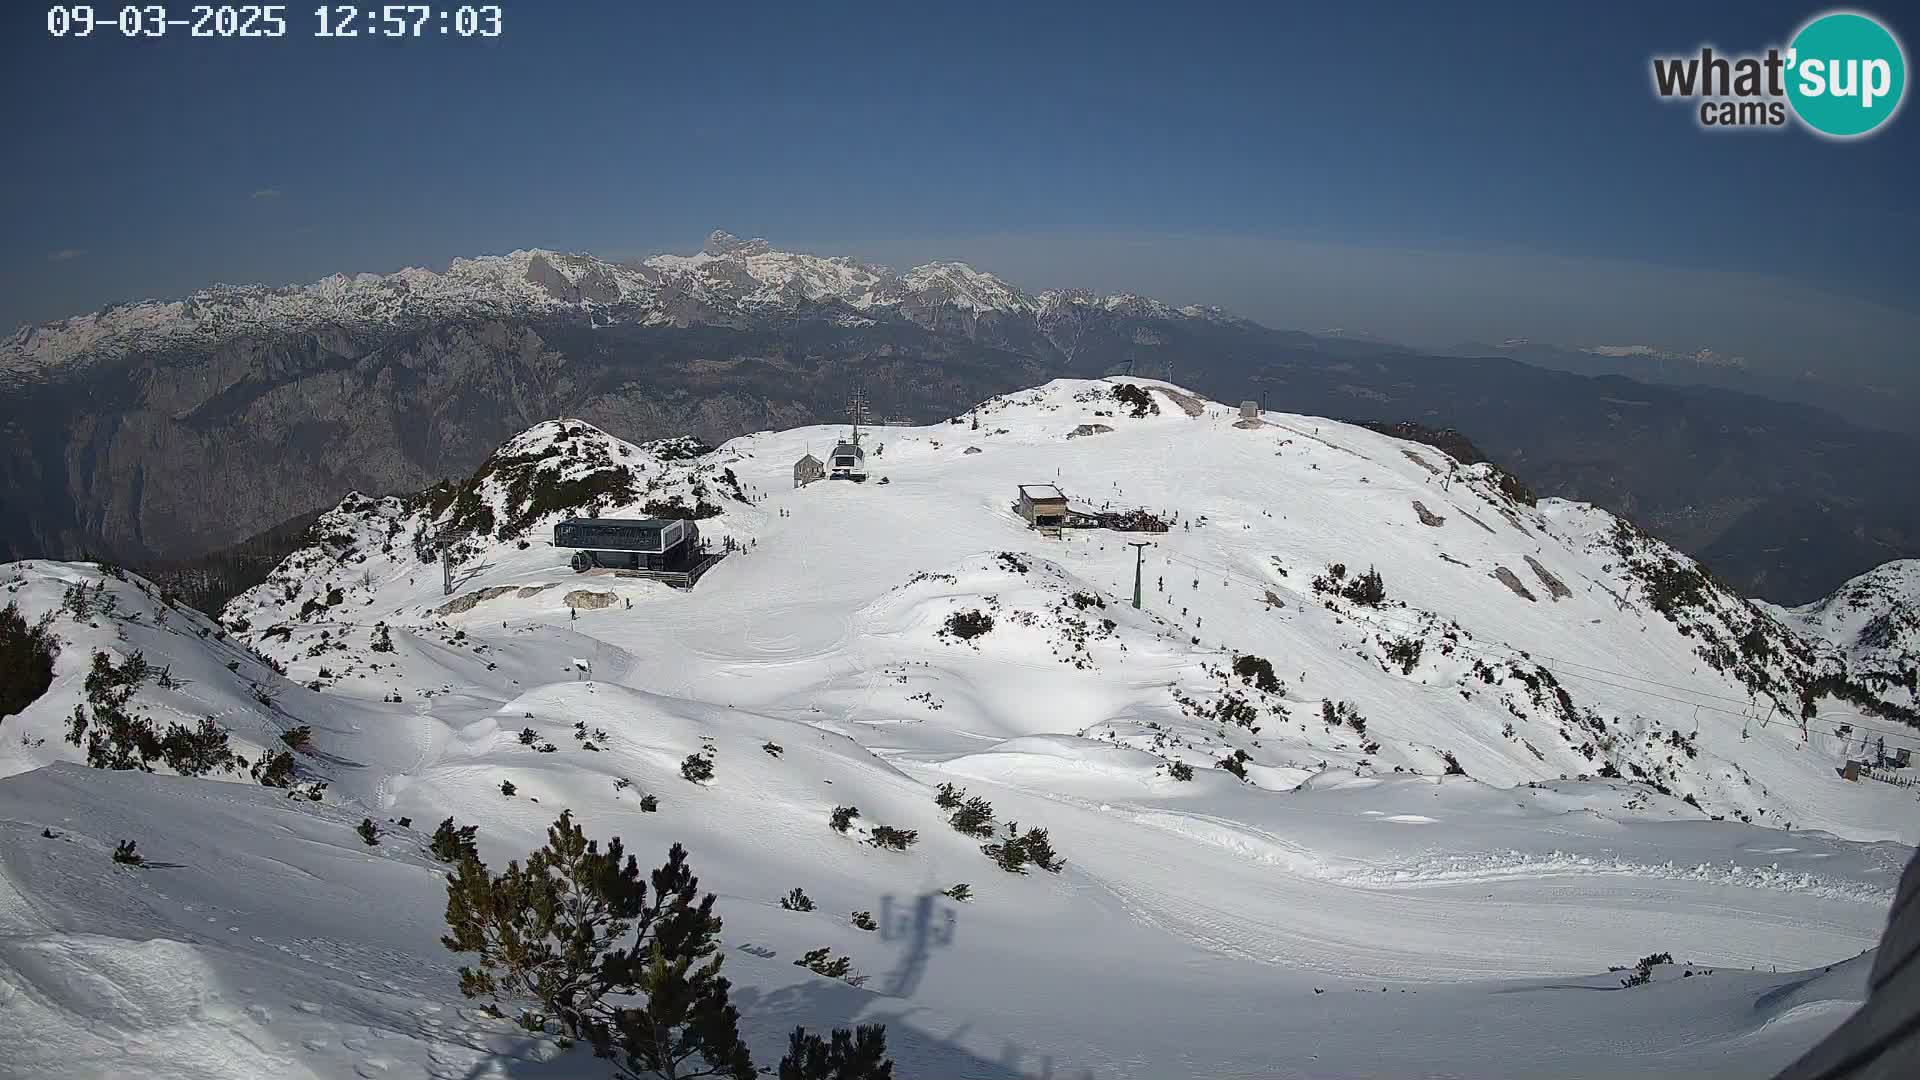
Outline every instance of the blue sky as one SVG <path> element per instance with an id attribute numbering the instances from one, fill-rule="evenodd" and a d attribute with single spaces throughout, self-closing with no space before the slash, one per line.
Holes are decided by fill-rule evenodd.
<path id="1" fill-rule="evenodd" d="M 1312 329 L 1345 324 L 1424 343 L 1505 336 L 1721 347 L 1790 366 L 1809 362 L 1802 343 L 1826 343 L 1825 364 L 1910 367 L 1920 323 L 1920 213 L 1909 194 L 1920 159 L 1920 115 L 1907 110 L 1876 138 L 1839 145 L 1797 131 L 1711 135 L 1649 92 L 1648 57 L 1709 43 L 1733 51 L 1781 43 L 1819 6 L 1762 4 L 960 5 L 509 3 L 497 41 L 316 40 L 311 7 L 292 4 L 286 41 L 50 40 L 43 5 L 9 5 L 0 74 L 10 106 L 0 121 L 11 160 L 0 176 L 0 325 L 58 317 L 114 300 L 179 294 L 213 281 L 291 282 L 532 246 L 622 254 L 691 249 L 715 226 L 789 247 L 899 262 L 964 256 L 1028 286 L 1085 285 L 1220 302 L 1266 322 Z"/>

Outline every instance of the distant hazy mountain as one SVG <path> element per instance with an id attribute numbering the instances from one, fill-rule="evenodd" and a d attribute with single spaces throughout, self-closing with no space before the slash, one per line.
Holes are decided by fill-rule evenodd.
<path id="1" fill-rule="evenodd" d="M 1889 379 L 1871 385 L 1854 379 L 1821 376 L 1816 369 L 1799 376 L 1756 371 L 1741 358 L 1707 349 L 1691 352 L 1641 344 L 1575 347 L 1512 339 L 1499 344 L 1467 343 L 1440 350 L 1448 355 L 1508 357 L 1551 369 L 1586 375 L 1620 375 L 1644 382 L 1667 385 L 1698 385 L 1738 391 L 1827 409 L 1856 424 L 1920 435 L 1920 384 Z"/>
<path id="2" fill-rule="evenodd" d="M 0 555 L 108 554 L 129 561 L 194 557 L 332 503 L 349 490 L 406 491 L 470 471 L 511 434 L 556 415 L 579 416 L 629 440 L 690 433 L 708 440 L 842 417 L 849 394 L 862 387 L 875 416 L 937 419 L 998 393 L 1053 377 L 1129 370 L 1174 378 L 1225 401 L 1260 396 L 1291 411 L 1457 429 L 1542 493 L 1587 499 L 1624 513 L 1709 562 L 1740 588 L 1786 603 L 1806 601 L 1888 558 L 1920 554 L 1920 501 L 1904 471 L 1920 440 L 1851 426 L 1819 410 L 1706 388 L 1673 388 L 1556 372 L 1508 358 L 1437 358 L 1344 332 L 1332 338 L 1275 330 L 1204 307 L 1176 308 L 1145 297 L 1057 290 L 1031 293 L 960 263 L 931 263 L 901 273 L 851 260 L 772 250 L 765 242 L 715 233 L 701 252 L 622 263 L 539 250 L 457 261 L 447 270 L 333 277 L 295 288 L 216 286 L 182 300 L 130 304 L 19 331 L 0 344 Z"/>

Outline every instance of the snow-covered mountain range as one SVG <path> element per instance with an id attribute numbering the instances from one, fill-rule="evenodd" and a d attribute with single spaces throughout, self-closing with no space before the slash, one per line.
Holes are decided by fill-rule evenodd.
<path id="1" fill-rule="evenodd" d="M 1673 549 L 1593 506 L 1531 496 L 1489 464 L 1464 465 L 1437 448 L 1306 415 L 1241 412 L 1157 380 L 1063 380 L 991 399 L 948 423 L 868 431 L 869 482 L 792 484 L 795 460 L 824 453 L 845 429 L 811 426 L 701 443 L 624 441 L 581 419 L 541 422 L 509 440 L 466 479 L 402 497 L 353 495 L 322 516 L 301 548 L 212 622 L 134 577 L 75 562 L 0 567 L 9 601 L 62 642 L 46 692 L 0 725 L 0 1037 L 34 1076 L 590 1075 L 599 1064 L 487 1016 L 458 994 L 457 957 L 439 946 L 445 867 L 425 851 L 435 822 L 472 823 L 490 864 L 524 855 L 560 809 L 646 858 L 682 841 L 726 920 L 727 962 L 750 1042 L 766 1055 L 792 1026 L 884 1021 L 902 1077 L 1358 1075 L 1766 1075 L 1832 1029 L 1865 994 L 1865 962 L 1920 827 L 1911 787 L 1837 775 L 1849 759 L 1920 744 L 1913 697 L 1913 566 L 1888 566 L 1808 609 L 1779 610 L 1741 600 Z M 727 556 L 687 592 L 616 572 L 573 573 L 552 524 L 581 513 L 689 516 Z M 991 804 L 990 826 L 1045 827 L 1064 867 L 1008 874 L 961 830 L 942 784 Z M 1148 511 L 1170 532 L 1032 531 L 1013 509 L 1018 484 L 1054 483 L 1087 512 Z M 853 962 L 838 978 L 795 964 L 823 946 Z M 1643 987 L 1605 970 L 1665 951 Z M 110 853 L 128 839 L 159 869 L 117 867 Z M 808 912 L 778 902 L 797 886 L 818 903 Z"/>
<path id="2" fill-rule="evenodd" d="M 1101 296 L 1075 291 L 1047 291 L 1030 295 L 990 274 L 958 262 L 932 262 L 901 273 L 848 258 L 773 250 L 764 239 L 743 240 L 718 230 L 694 256 L 659 254 L 638 262 L 611 262 L 588 255 L 534 249 L 454 261 L 444 272 L 412 267 L 387 274 L 336 275 L 295 287 L 215 286 L 182 299 L 131 302 L 51 323 L 21 327 L 0 343 L 0 378 L 37 378 L 137 351 L 163 350 L 189 343 L 208 348 L 237 336 L 310 332 L 324 328 L 403 327 L 480 317 L 522 318 L 566 312 L 589 315 L 597 325 L 686 326 L 825 306 L 845 309 L 838 318 L 857 320 L 888 312 L 925 320 L 948 308 L 975 317 L 1002 315 L 1043 321 L 1069 319 L 1076 309 L 1128 310 L 1160 317 L 1225 319 L 1216 308 L 1175 308 L 1132 294 Z"/>

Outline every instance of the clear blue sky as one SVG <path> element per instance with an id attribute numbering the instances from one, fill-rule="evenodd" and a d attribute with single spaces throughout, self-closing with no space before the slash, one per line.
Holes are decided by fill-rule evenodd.
<path id="1" fill-rule="evenodd" d="M 312 5 L 292 4 L 286 41 L 49 39 L 43 4 L 6 5 L 1 188 L 0 325 L 60 317 L 118 299 L 180 294 L 214 281 L 290 282 L 533 246 L 622 254 L 693 248 L 715 226 L 796 248 L 885 259 L 973 258 L 1027 286 L 1139 287 L 1180 301 L 1217 300 L 1266 321 L 1312 329 L 1348 323 L 1431 342 L 1502 333 L 1765 348 L 1844 332 L 1843 361 L 1912 362 L 1909 331 L 1920 325 L 1920 212 L 1914 204 L 1920 117 L 1910 106 L 1877 138 L 1841 145 L 1790 131 L 1712 137 L 1649 92 L 1648 56 L 1711 43 L 1731 51 L 1781 43 L 1820 6 L 1759 3 L 1179 5 L 507 2 L 499 40 L 315 40 Z M 1882 8 L 1914 52 L 1920 22 Z"/>

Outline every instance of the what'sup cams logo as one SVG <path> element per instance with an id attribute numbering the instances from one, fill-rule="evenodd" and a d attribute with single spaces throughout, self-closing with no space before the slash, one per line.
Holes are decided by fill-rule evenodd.
<path id="1" fill-rule="evenodd" d="M 1884 127 L 1900 108 L 1905 88 L 1906 62 L 1900 42 L 1881 20 L 1855 11 L 1834 11 L 1817 16 L 1801 27 L 1784 50 L 1774 46 L 1757 55 L 1723 55 L 1704 45 L 1697 54 L 1652 58 L 1653 88 L 1660 99 L 1695 101 L 1698 125 L 1712 129 L 1784 128 L 1791 117 L 1823 138 L 1849 139 L 1868 135 Z"/>

